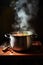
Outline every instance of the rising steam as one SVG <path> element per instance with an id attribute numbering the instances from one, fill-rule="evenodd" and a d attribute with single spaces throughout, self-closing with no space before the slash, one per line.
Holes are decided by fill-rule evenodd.
<path id="1" fill-rule="evenodd" d="M 33 31 L 34 31 L 29 23 L 29 22 L 33 17 L 37 15 L 38 7 L 38 0 L 17 0 L 16 2 L 12 1 L 10 5 L 15 11 L 15 15 L 14 13 L 15 17 L 13 18 L 17 21 L 13 23 L 12 26 L 13 29 L 19 31 L 28 31 L 26 30 L 30 31 L 28 30 Z"/>

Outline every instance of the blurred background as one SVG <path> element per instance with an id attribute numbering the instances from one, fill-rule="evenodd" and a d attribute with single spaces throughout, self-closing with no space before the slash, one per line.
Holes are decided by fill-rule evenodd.
<path id="1" fill-rule="evenodd" d="M 13 31 L 12 26 L 11 28 L 11 24 L 13 23 L 14 20 L 13 15 L 14 10 L 13 12 L 12 8 L 9 7 L 9 5 L 12 0 L 0 0 L 0 34 L 7 33 L 9 33 Z M 38 35 L 40 35 L 40 39 L 42 43 L 43 41 L 43 4 L 42 0 L 39 0 L 39 10 L 37 16 L 36 18 L 35 16 L 35 19 L 31 21 L 31 24 L 35 30 Z"/>

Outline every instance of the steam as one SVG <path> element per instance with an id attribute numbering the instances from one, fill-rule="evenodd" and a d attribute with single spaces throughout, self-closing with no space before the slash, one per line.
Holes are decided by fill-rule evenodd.
<path id="1" fill-rule="evenodd" d="M 29 20 L 30 20 L 32 16 L 31 15 L 29 16 L 26 14 L 24 9 L 22 9 L 24 8 L 20 9 L 19 13 L 18 11 L 17 14 L 20 19 L 21 20 L 17 22 L 19 22 L 20 29 L 23 30 L 27 30 L 28 26 L 29 28 L 28 21 Z"/>
<path id="2" fill-rule="evenodd" d="M 15 6 L 14 4 L 14 0 L 11 4 L 11 5 L 16 12 L 14 13 L 16 13 L 14 19 L 15 17 L 16 22 L 13 23 L 12 26 L 14 29 L 17 29 L 17 31 L 28 31 L 26 30 L 30 31 L 28 30 L 36 32 L 34 30 L 34 28 L 33 30 L 29 22 L 33 17 L 37 15 L 37 11 L 38 7 L 37 9 L 38 5 L 37 7 L 38 3 L 38 0 L 19 0 L 15 2 Z M 13 5 L 12 6 L 12 4 L 13 4 Z"/>

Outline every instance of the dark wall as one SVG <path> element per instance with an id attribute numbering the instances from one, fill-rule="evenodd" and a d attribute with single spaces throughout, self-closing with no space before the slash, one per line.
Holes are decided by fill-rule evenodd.
<path id="1" fill-rule="evenodd" d="M 32 21 L 31 22 L 32 25 L 36 32 L 40 37 L 41 42 L 43 42 L 43 1 L 41 0 L 39 2 L 39 9 L 37 17 Z"/>
<path id="2" fill-rule="evenodd" d="M 11 25 L 13 20 L 12 17 L 13 19 L 12 12 L 13 12 L 11 8 L 9 8 L 9 5 L 11 0 L 0 0 L 0 33 L 1 33 L 5 32 L 3 33 L 7 32 L 11 32 L 12 30 Z"/>
<path id="3" fill-rule="evenodd" d="M 0 32 L 11 32 L 12 30 L 11 25 L 13 21 L 12 11 L 8 6 L 6 9 L 5 7 L 0 17 Z"/>

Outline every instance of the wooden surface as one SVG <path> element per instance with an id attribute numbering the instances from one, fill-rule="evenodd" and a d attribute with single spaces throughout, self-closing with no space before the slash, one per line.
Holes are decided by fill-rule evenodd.
<path id="1" fill-rule="evenodd" d="M 13 55 L 17 56 L 15 55 L 20 56 L 29 55 L 27 54 L 18 53 L 14 51 L 11 49 L 10 49 L 5 52 L 1 51 L 4 49 L 0 47 L 0 55 Z"/>
<path id="2" fill-rule="evenodd" d="M 10 48 L 5 52 L 1 51 L 4 49 L 1 47 L 0 48 L 0 55 L 4 56 L 3 55 L 5 56 L 8 55 L 20 56 L 38 56 L 43 55 L 43 51 L 42 53 L 40 52 L 39 54 L 39 50 L 38 53 L 36 52 L 37 53 L 33 53 L 33 52 L 28 50 L 28 52 L 32 52 L 30 53 L 19 53 Z M 40 50 L 40 48 L 42 46 L 37 45 L 36 44 L 36 49 L 39 47 Z M 35 42 L 38 44 L 40 42 Z M 38 50 L 35 50 L 34 48 L 34 51 L 36 51 Z M 35 46 L 34 43 L 33 46 Z M 43 49 L 42 47 L 41 51 Z"/>

